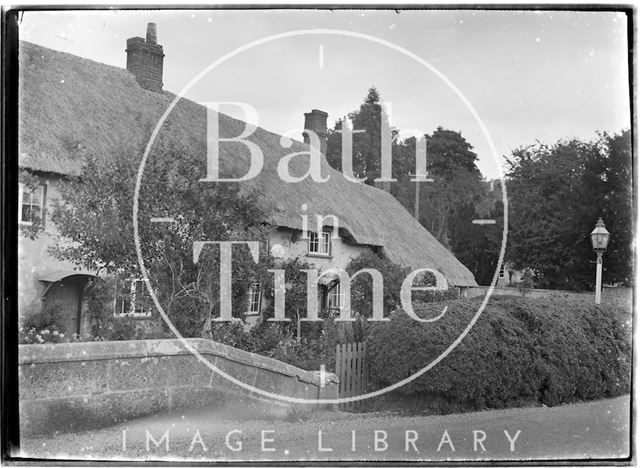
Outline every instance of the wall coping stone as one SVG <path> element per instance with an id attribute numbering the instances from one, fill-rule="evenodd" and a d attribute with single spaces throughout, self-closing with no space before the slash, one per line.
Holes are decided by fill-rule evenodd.
<path id="1" fill-rule="evenodd" d="M 193 353 L 178 339 L 156 339 L 154 340 L 105 341 L 47 344 L 31 344 L 19 345 L 19 352 L 18 361 L 21 366 L 34 364 L 79 361 L 95 361 L 109 359 L 118 359 L 188 355 Z M 320 386 L 320 374 L 301 369 L 287 363 L 209 340 L 198 338 L 187 338 L 188 345 L 199 352 L 203 357 L 210 356 L 220 357 L 250 366 L 297 378 L 301 381 Z M 335 374 L 327 374 L 328 381 L 336 381 Z"/>

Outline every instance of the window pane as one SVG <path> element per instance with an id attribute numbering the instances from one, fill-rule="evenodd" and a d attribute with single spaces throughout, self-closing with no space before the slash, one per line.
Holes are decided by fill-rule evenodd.
<path id="1" fill-rule="evenodd" d="M 328 296 L 328 309 L 341 309 L 343 302 L 342 297 L 342 293 L 340 283 L 338 283 L 329 291 Z"/>
<path id="2" fill-rule="evenodd" d="M 312 252 L 318 252 L 318 240 L 317 233 L 315 232 L 310 232 L 309 235 L 309 251 Z"/>
<path id="3" fill-rule="evenodd" d="M 249 308 L 248 312 L 254 314 L 259 313 L 260 309 L 261 288 L 259 283 L 251 283 L 249 290 Z"/>
<path id="4" fill-rule="evenodd" d="M 33 190 L 24 185 L 22 192 L 21 220 L 22 222 L 31 223 L 40 217 L 43 192 L 43 187 L 39 186 Z"/>
<path id="5" fill-rule="evenodd" d="M 23 190 L 23 204 L 27 204 L 30 205 L 32 201 L 32 196 L 33 194 L 31 190 L 30 190 L 25 186 Z"/>
<path id="6" fill-rule="evenodd" d="M 123 313 L 124 304 L 124 300 L 123 299 L 118 297 L 117 299 L 116 297 L 114 313 L 117 315 L 119 315 Z"/>
<path id="7" fill-rule="evenodd" d="M 32 206 L 23 204 L 22 207 L 22 213 L 21 220 L 24 222 L 32 222 L 31 217 L 31 207 Z"/>

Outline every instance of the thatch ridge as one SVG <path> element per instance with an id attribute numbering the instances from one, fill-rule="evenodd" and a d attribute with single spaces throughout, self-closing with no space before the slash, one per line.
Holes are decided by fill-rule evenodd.
<path id="1" fill-rule="evenodd" d="M 120 149 L 122 141 L 139 141 L 156 123 L 176 95 L 167 92 L 157 93 L 140 88 L 133 75 L 125 70 L 26 42 L 20 42 L 20 80 L 19 165 L 32 170 L 62 174 L 77 174 L 80 169 L 79 148 L 107 156 Z M 269 221 L 275 225 L 296 229 L 301 229 L 301 214 L 308 214 L 311 228 L 316 214 L 337 216 L 341 227 L 349 233 L 357 243 L 381 247 L 390 259 L 400 264 L 414 268 L 429 267 L 442 271 L 450 282 L 457 286 L 476 286 L 473 274 L 463 265 L 423 227 L 388 193 L 367 185 L 349 182 L 323 159 L 322 172 L 331 178 L 326 183 L 317 183 L 309 179 L 293 184 L 281 181 L 276 170 L 278 161 L 287 154 L 307 149 L 306 144 L 293 140 L 291 148 L 282 148 L 279 135 L 259 128 L 248 139 L 259 145 L 264 154 L 264 167 L 259 176 L 243 185 L 249 190 L 258 190 L 265 206 L 273 215 Z M 171 114 L 166 130 L 172 137 L 179 139 L 198 158 L 206 158 L 206 108 L 183 98 Z M 225 144 L 220 147 L 222 169 L 237 173 L 245 173 L 249 166 L 249 154 L 242 144 Z M 244 128 L 245 122 L 220 114 L 220 136 L 237 136 Z M 307 169 L 301 160 L 292 166 L 294 174 L 302 175 Z M 302 202 L 309 206 L 305 213 L 301 208 Z"/>

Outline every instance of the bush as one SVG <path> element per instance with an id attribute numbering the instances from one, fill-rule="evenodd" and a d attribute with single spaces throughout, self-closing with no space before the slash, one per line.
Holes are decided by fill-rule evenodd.
<path id="1" fill-rule="evenodd" d="M 360 269 L 371 268 L 380 272 L 384 280 L 383 293 L 383 309 L 386 316 L 401 305 L 400 295 L 402 285 L 407 275 L 412 272 L 411 268 L 402 267 L 394 263 L 386 257 L 367 250 L 350 261 L 346 270 L 352 277 Z M 351 302 L 353 311 L 365 317 L 370 317 L 372 313 L 373 282 L 369 275 L 361 274 L 353 280 L 351 288 Z M 426 303 L 445 301 L 458 298 L 458 290 L 452 287 L 444 291 L 415 291 L 412 296 L 414 300 Z M 432 273 L 428 272 L 417 277 L 413 284 L 417 286 L 435 286 L 435 277 Z"/>
<path id="2" fill-rule="evenodd" d="M 524 272 L 521 280 L 518 284 L 518 289 L 521 295 L 526 296 L 534 288 L 533 273 L 531 269 L 527 268 Z"/>
<path id="3" fill-rule="evenodd" d="M 212 324 L 212 340 L 218 342 L 243 350 L 272 357 L 277 346 L 289 336 L 284 325 L 274 323 L 262 322 L 249 330 L 243 322 L 224 322 Z"/>
<path id="4" fill-rule="evenodd" d="M 31 344 L 58 343 L 67 341 L 72 337 L 65 335 L 66 330 L 60 323 L 60 318 L 63 307 L 60 303 L 54 302 L 45 302 L 41 311 L 31 314 L 25 318 L 23 324 L 19 329 L 18 340 L 20 344 Z"/>
<path id="5" fill-rule="evenodd" d="M 397 393 L 407 396 L 421 396 L 428 400 L 439 399 L 467 408 L 504 407 L 519 403 L 523 400 L 538 401 L 551 406 L 567 402 L 617 396 L 630 390 L 630 325 L 619 318 L 624 314 L 612 307 L 573 302 L 559 298 L 527 299 L 504 296 L 492 298 L 472 330 L 450 354 L 424 375 L 399 389 Z M 414 374 L 447 349 L 467 325 L 482 301 L 478 298 L 449 302 L 446 315 L 434 323 L 418 323 L 401 311 L 393 314 L 390 322 L 373 324 L 368 335 L 371 376 L 377 388 L 390 385 Z M 429 305 L 417 315 L 433 317 L 440 313 L 444 303 Z"/>
<path id="6" fill-rule="evenodd" d="M 60 320 L 63 308 L 61 304 L 57 302 L 46 302 L 45 300 L 41 311 L 33 313 L 26 317 L 23 323 L 23 329 L 28 330 L 34 329 L 37 333 L 42 330 L 49 329 L 51 332 L 56 331 L 59 333 L 66 332 L 65 328 L 61 325 Z"/>
<path id="7" fill-rule="evenodd" d="M 20 327 L 18 337 L 19 344 L 35 344 L 56 343 L 60 343 L 68 340 L 65 335 L 57 330 L 51 330 L 47 328 L 37 330 L 36 328 Z"/>
<path id="8" fill-rule="evenodd" d="M 333 370 L 335 361 L 335 347 L 338 342 L 354 341 L 352 324 L 336 324 L 332 318 L 327 318 L 318 327 L 318 337 L 304 336 L 299 340 L 295 338 L 293 330 L 285 325 L 267 322 L 262 322 L 249 330 L 242 322 L 221 323 L 213 324 L 212 329 L 213 340 L 240 349 L 280 360 L 306 370 L 320 370 L 320 365 L 324 364 L 327 371 Z"/>
<path id="9" fill-rule="evenodd" d="M 321 339 L 312 339 L 304 337 L 299 341 L 291 337 L 284 341 L 275 349 L 273 357 L 279 360 L 305 370 L 314 371 L 319 370 L 321 365 L 325 365 L 326 371 L 333 371 L 335 364 L 335 346 L 328 346 L 326 341 Z"/>
<path id="10" fill-rule="evenodd" d="M 113 341 L 136 340 L 165 338 L 171 335 L 163 331 L 157 320 L 139 319 L 128 316 L 113 316 L 113 295 L 114 285 L 112 280 L 105 280 L 100 278 L 93 281 L 90 285 L 85 294 L 91 327 L 90 333 L 80 336 L 74 335 L 74 340 L 81 341 Z"/>
<path id="11" fill-rule="evenodd" d="M 138 340 L 166 338 L 174 336 L 162 332 L 158 328 L 155 322 L 143 319 L 138 319 L 126 316 L 120 316 L 118 317 L 110 317 L 104 322 L 99 335 L 89 336 L 81 339 L 85 341 L 115 341 Z"/>

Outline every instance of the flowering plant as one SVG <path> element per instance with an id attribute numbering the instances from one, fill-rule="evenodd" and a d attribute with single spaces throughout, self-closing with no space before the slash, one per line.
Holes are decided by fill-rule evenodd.
<path id="1" fill-rule="evenodd" d="M 58 331 L 46 328 L 38 330 L 34 327 L 19 327 L 19 344 L 33 344 L 56 343 L 67 341 L 65 338 L 65 334 Z"/>

